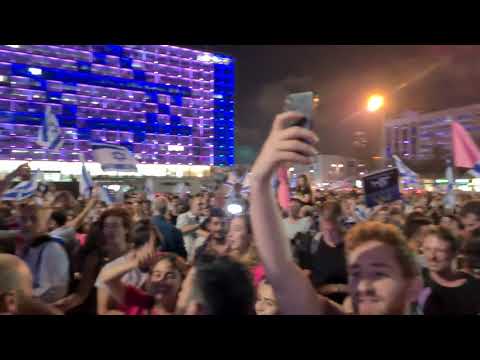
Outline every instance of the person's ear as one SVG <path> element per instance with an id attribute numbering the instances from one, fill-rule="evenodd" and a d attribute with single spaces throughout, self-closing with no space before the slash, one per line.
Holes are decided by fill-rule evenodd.
<path id="1" fill-rule="evenodd" d="M 18 305 L 16 296 L 15 291 L 8 291 L 0 296 L 0 313 L 15 314 L 16 314 L 18 309 Z"/>

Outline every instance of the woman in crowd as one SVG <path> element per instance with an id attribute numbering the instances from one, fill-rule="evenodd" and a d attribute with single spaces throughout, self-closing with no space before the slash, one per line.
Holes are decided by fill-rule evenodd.
<path id="1" fill-rule="evenodd" d="M 295 195 L 299 197 L 304 204 L 308 205 L 312 205 L 313 203 L 313 195 L 311 186 L 308 177 L 304 174 L 303 174 L 298 177 L 297 184 L 295 191 Z"/>
<path id="2" fill-rule="evenodd" d="M 164 253 L 156 254 L 155 245 L 149 242 L 142 248 L 130 254 L 125 262 L 116 264 L 102 273 L 101 278 L 106 285 L 111 295 L 124 309 L 126 315 L 172 315 L 175 311 L 175 306 L 182 282 L 185 277 L 187 270 L 187 266 L 183 259 L 176 255 L 171 253 Z M 138 287 L 125 284 L 121 279 L 126 273 L 139 268 L 148 268 L 148 276 L 143 290 Z"/>
<path id="3" fill-rule="evenodd" d="M 241 216 L 236 216 L 231 220 L 227 236 L 228 250 L 228 255 L 240 262 L 248 268 L 252 269 L 258 265 L 259 260 L 254 246 L 253 237 L 249 215 L 239 215 Z"/>
<path id="4" fill-rule="evenodd" d="M 126 262 L 128 258 L 127 254 L 133 247 L 130 234 L 131 228 L 131 218 L 129 214 L 125 209 L 119 208 L 114 208 L 105 211 L 100 217 L 99 224 L 102 234 L 103 245 L 102 247 L 107 255 L 105 262 L 108 262 L 103 267 L 95 284 L 97 288 L 97 313 L 101 315 L 112 314 L 117 314 L 119 309 L 118 306 L 109 295 L 108 290 L 101 280 L 102 271 L 108 271 L 108 268 L 117 264 Z M 134 268 L 124 274 L 122 281 L 133 286 L 140 287 L 147 278 L 147 274 L 141 272 L 138 268 Z"/>
<path id="5" fill-rule="evenodd" d="M 255 310 L 257 315 L 280 315 L 280 310 L 274 293 L 273 288 L 267 281 L 264 277 L 257 287 L 257 298 L 255 306 Z"/>

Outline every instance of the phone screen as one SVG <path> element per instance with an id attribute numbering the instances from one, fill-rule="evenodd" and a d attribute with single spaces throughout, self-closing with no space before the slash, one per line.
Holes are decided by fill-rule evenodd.
<path id="1" fill-rule="evenodd" d="M 301 93 L 295 93 L 288 95 L 285 101 L 285 111 L 293 111 L 301 113 L 306 116 L 302 119 L 290 125 L 292 126 L 300 126 L 308 129 L 312 129 L 312 120 L 313 116 L 314 102 L 315 94 L 312 92 L 303 92 Z"/>

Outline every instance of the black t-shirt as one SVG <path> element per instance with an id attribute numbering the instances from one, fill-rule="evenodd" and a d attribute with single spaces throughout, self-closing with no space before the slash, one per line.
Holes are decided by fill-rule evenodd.
<path id="1" fill-rule="evenodd" d="M 300 267 L 312 270 L 311 279 L 315 288 L 329 284 L 348 284 L 348 276 L 346 266 L 346 261 L 343 244 L 334 247 L 328 246 L 322 238 L 318 243 L 318 247 L 315 248 L 315 240 L 310 240 L 308 247 L 310 251 L 306 254 L 304 252 L 300 258 Z M 342 303 L 345 298 L 345 294 L 332 294 L 327 297 L 338 303 Z"/>
<path id="2" fill-rule="evenodd" d="M 431 293 L 426 302 L 423 311 L 425 315 L 475 315 L 480 314 L 480 280 L 476 279 L 470 275 L 461 273 L 467 281 L 461 286 L 451 288 L 442 286 L 432 280 L 427 269 L 423 269 L 423 274 L 425 287 L 431 287 Z"/>

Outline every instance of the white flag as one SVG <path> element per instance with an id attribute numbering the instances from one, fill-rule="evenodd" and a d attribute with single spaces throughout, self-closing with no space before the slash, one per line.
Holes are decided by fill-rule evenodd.
<path id="1" fill-rule="evenodd" d="M 418 174 L 416 173 L 407 166 L 404 163 L 397 155 L 393 155 L 393 158 L 395 162 L 395 165 L 399 172 L 399 174 L 407 184 L 412 184 L 412 183 L 416 184 L 418 181 Z"/>
<path id="2" fill-rule="evenodd" d="M 147 199 L 151 201 L 152 201 L 155 199 L 155 195 L 153 178 L 147 178 L 145 182 L 145 191 L 147 195 Z"/>
<path id="3" fill-rule="evenodd" d="M 113 203 L 113 201 L 108 191 L 105 187 L 101 186 L 100 185 L 99 194 L 99 199 L 108 205 L 112 205 Z"/>
<path id="4" fill-rule="evenodd" d="M 36 170 L 32 175 L 30 180 L 21 182 L 13 188 L 8 190 L 2 195 L 1 199 L 11 201 L 20 201 L 28 198 L 34 195 L 37 190 L 38 184 L 40 180 L 41 176 L 41 172 Z"/>
<path id="5" fill-rule="evenodd" d="M 58 150 L 63 144 L 63 140 L 61 137 L 61 130 L 58 121 L 56 117 L 52 112 L 50 107 L 48 106 L 45 113 L 45 118 L 42 126 L 40 127 L 38 135 L 37 144 L 41 146 L 50 150 Z"/>
<path id="6" fill-rule="evenodd" d="M 456 199 L 454 191 L 454 186 L 455 182 L 453 174 L 453 170 L 451 165 L 447 166 L 446 175 L 448 182 L 447 189 L 447 193 L 444 199 L 444 205 L 447 209 L 451 209 L 455 208 L 456 200 Z"/>
<path id="7" fill-rule="evenodd" d="M 137 172 L 136 160 L 131 152 L 126 148 L 122 146 L 108 144 L 98 143 L 93 143 L 92 146 L 93 151 L 93 155 L 96 161 L 100 163 L 103 171 L 116 171 L 133 172 Z"/>
<path id="8" fill-rule="evenodd" d="M 82 171 L 79 184 L 79 190 L 81 195 L 85 198 L 90 198 L 92 194 L 92 192 L 94 185 L 93 181 L 84 164 L 82 164 Z"/>

